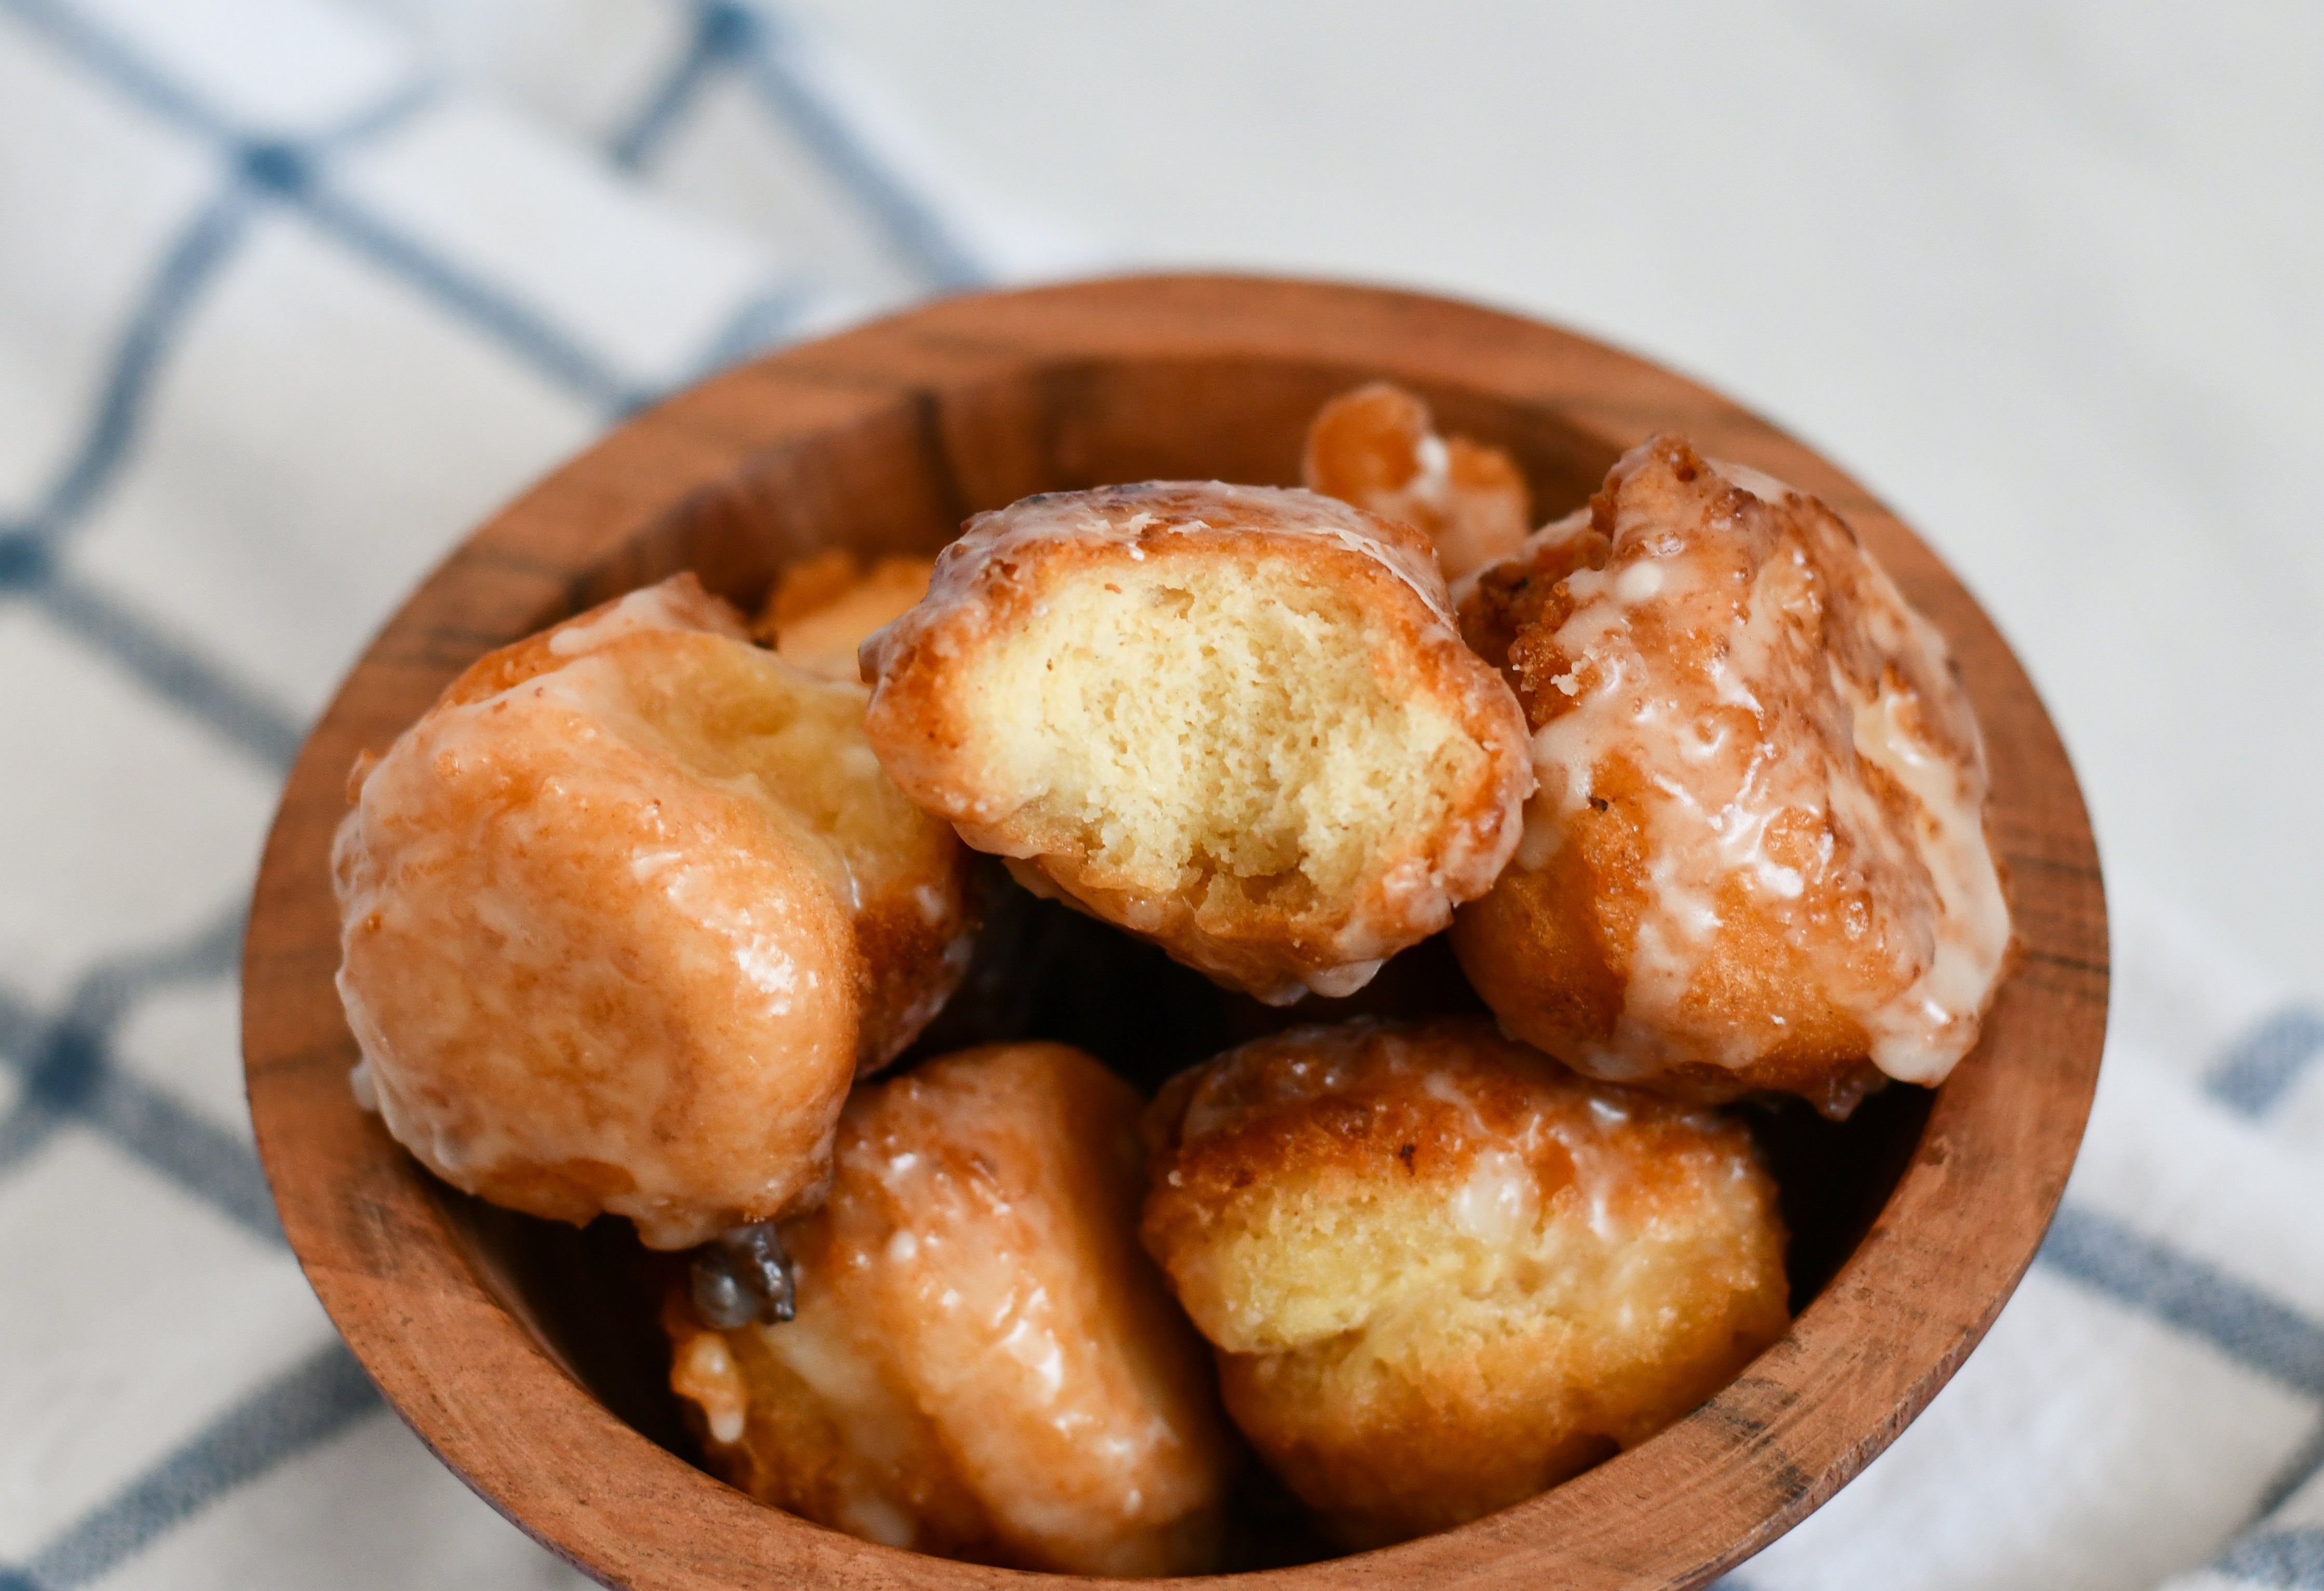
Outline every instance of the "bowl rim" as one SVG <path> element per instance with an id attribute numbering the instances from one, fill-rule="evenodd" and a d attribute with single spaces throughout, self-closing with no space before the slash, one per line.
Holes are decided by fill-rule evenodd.
<path id="1" fill-rule="evenodd" d="M 290 772 L 255 883 L 243 967 L 244 1071 L 259 1150 L 290 1243 L 328 1315 L 392 1407 L 442 1461 L 504 1516 L 604 1585 L 641 1587 L 835 1584 L 928 1587 L 1017 1586 L 1036 1577 L 867 1544 L 758 1504 L 615 1419 L 477 1274 L 424 1174 L 355 1105 L 345 1076 L 355 1055 L 333 985 L 338 949 L 327 859 L 355 752 L 381 745 L 473 658 L 576 607 L 591 574 L 614 562 L 679 504 L 900 402 L 933 427 L 947 391 L 1080 361 L 1246 359 L 1339 365 L 1526 408 L 1613 452 L 1664 429 L 1812 492 L 1839 511 L 1950 642 L 1985 729 L 1995 781 L 1990 825 L 2017 916 L 2016 961 L 1978 1049 L 1938 1091 L 1911 1159 L 1868 1233 L 1783 1338 L 1710 1402 L 1650 1440 L 1545 1494 L 1459 1529 L 1368 1553 L 1235 1577 L 1270 1591 L 1314 1591 L 1381 1581 L 1597 1587 L 1702 1586 L 1768 1544 L 1856 1475 L 1922 1410 L 1981 1337 L 2032 1260 L 2059 1201 L 2087 1119 L 2105 1030 L 2107 977 L 2104 893 L 2088 815 L 2062 745 L 2020 664 L 1965 588 L 1896 517 L 1831 463 L 1753 413 L 1666 368 L 1539 321 L 1432 295 L 1350 284 L 1239 275 L 1155 273 L 941 300 L 746 364 L 630 419 L 530 487 L 460 544 L 391 618 L 337 691 Z"/>

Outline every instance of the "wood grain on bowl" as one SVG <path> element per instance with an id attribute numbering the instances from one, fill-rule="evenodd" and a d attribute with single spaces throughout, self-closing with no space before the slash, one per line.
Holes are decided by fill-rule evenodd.
<path id="1" fill-rule="evenodd" d="M 1978 1047 L 1933 1096 L 1896 1089 L 1821 1150 L 1812 1127 L 1777 1123 L 1767 1137 L 1778 1158 L 1805 1155 L 1794 1205 L 1795 1327 L 1722 1393 L 1665 1433 L 1545 1495 L 1462 1528 L 1379 1552 L 1264 1571 L 1268 1586 L 1443 1585 L 1683 1588 L 1704 1585 L 1798 1522 L 1893 1440 L 1976 1345 L 2034 1255 L 2073 1161 L 2098 1071 L 2108 978 L 2103 894 L 2089 821 L 2062 747 L 2019 664 L 1970 597 L 1906 527 L 1831 464 L 1737 406 L 1666 371 L 1549 327 L 1472 307 L 1388 291 L 1226 277 L 1151 277 L 954 300 L 757 361 L 634 419 L 526 494 L 465 542 L 392 620 L 342 688 L 294 766 L 257 883 L 244 964 L 244 1047 L 253 1118 L 287 1234 L 326 1308 L 391 1402 L 433 1449 L 497 1509 L 604 1584 L 631 1587 L 1001 1586 L 1027 1577 L 872 1547 L 761 1506 L 682 1459 L 652 1380 L 582 1325 L 622 1308 L 616 1290 L 586 1297 L 588 1242 L 477 1206 L 432 1181 L 355 1104 L 346 1077 L 355 1055 L 332 983 L 339 949 L 326 859 L 355 753 L 383 748 L 475 656 L 623 590 L 689 567 L 728 597 L 754 601 L 787 560 L 825 547 L 927 551 L 952 537 L 964 515 L 1038 491 L 1157 477 L 1296 484 L 1305 424 L 1324 398 L 1365 379 L 1392 378 L 1427 398 L 1443 428 L 1507 449 L 1528 475 L 1540 518 L 1582 502 L 1623 449 L 1662 429 L 1815 493 L 1841 513 L 1951 644 L 1987 736 L 1996 845 L 2009 878 L 2021 950 Z"/>

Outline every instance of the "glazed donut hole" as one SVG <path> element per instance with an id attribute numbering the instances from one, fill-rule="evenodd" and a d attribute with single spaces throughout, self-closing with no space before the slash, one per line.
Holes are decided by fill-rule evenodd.
<path id="1" fill-rule="evenodd" d="M 1448 1527 L 1517 1502 L 1649 1436 L 1722 1386 L 1787 1327 L 1784 1227 L 1775 1186 L 1742 1125 L 1652 1096 L 1581 1079 L 1474 1019 L 1297 1029 L 1238 1048 L 1172 1082 L 1146 1116 L 1151 1170 L 1142 1236 L 1218 1357 L 1226 1407 L 1258 1452 L 1346 1546 L 1375 1546 Z"/>
<path id="2" fill-rule="evenodd" d="M 1487 888 L 1506 854 L 1528 774 L 1515 703 L 1452 630 L 1443 584 L 1418 533 L 1302 491 L 1160 483 L 1034 498 L 976 520 L 940 563 L 928 601 L 866 643 L 863 662 L 877 684 L 867 726 L 885 768 L 911 796 L 952 820 L 970 844 L 1010 858 L 1020 883 L 1072 900 L 1230 985 L 1274 1003 L 1360 988 L 1387 957 L 1443 927 L 1454 903 Z"/>
<path id="3" fill-rule="evenodd" d="M 1842 1117 L 1886 1078 L 1933 1086 L 1974 1046 L 2007 959 L 2011 917 L 1985 823 L 1987 775 L 1979 730 L 1944 643 L 1826 505 L 1757 472 L 1703 458 L 1681 438 L 1645 442 L 1618 461 L 1586 514 L 1543 530 L 1518 557 L 1482 572 L 1464 594 L 1461 616 L 1473 647 L 1503 668 L 1529 716 L 1538 791 L 1526 808 L 1524 841 L 1490 892 L 1462 908 L 1452 939 L 1470 977 L 1508 1031 L 1590 1073 L 1711 1102 L 1772 1089 L 1796 1094 Z"/>
<path id="4" fill-rule="evenodd" d="M 730 1227 L 777 1216 L 819 1190 L 830 1133 L 853 1075 L 892 1057 L 939 1007 L 967 961 L 966 858 L 953 835 L 893 789 L 862 737 L 862 687 L 821 680 L 744 642 L 740 617 L 687 577 L 641 591 L 479 661 L 383 756 L 359 764 L 333 858 L 344 927 L 339 990 L 362 1055 L 356 1087 L 398 1140 L 453 1186 L 526 1213 L 581 1224 L 606 1212 L 629 1217 L 653 1248 L 689 1248 Z"/>
<path id="5" fill-rule="evenodd" d="M 770 793 L 770 804 L 851 916 L 861 954 L 859 1067 L 868 1072 L 890 1059 L 932 1017 L 965 966 L 970 926 L 964 902 L 966 859 L 954 837 L 906 799 L 881 772 L 862 731 L 865 693 L 859 685 L 821 680 L 785 667 L 752 648 L 702 648 L 687 668 L 660 668 L 639 685 L 636 710 L 642 732 L 656 735 L 689 776 L 713 785 L 742 781 Z"/>
<path id="6" fill-rule="evenodd" d="M 673 1386 L 692 1410 L 713 1464 L 751 1494 L 828 1526 L 890 1545 L 1033 1569 L 1142 1576 L 1205 1572 L 1216 1565 L 1237 1455 L 1219 1417 L 1202 1349 L 1133 1236 L 1143 1179 L 1137 1092 L 1088 1056 L 1058 1044 L 991 1046 L 936 1059 L 907 1076 L 857 1090 L 841 1122 L 830 1197 L 817 1211 L 784 1224 L 799 1304 L 790 1321 L 714 1333 L 675 1299 L 664 1316 L 674 1343 Z"/>
<path id="7" fill-rule="evenodd" d="M 1458 436 L 1440 437 L 1426 402 L 1390 383 L 1379 381 L 1343 393 L 1323 405 L 1309 426 L 1302 459 L 1303 484 L 1309 489 L 1354 504 L 1383 517 L 1409 523 L 1427 533 L 1448 582 L 1516 553 L 1531 527 L 1529 489 L 1522 473 L 1507 452 Z"/>

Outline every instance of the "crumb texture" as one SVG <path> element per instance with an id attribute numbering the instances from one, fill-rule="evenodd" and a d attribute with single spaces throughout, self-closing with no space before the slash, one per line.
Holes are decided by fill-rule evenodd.
<path id="1" fill-rule="evenodd" d="M 1389 639 L 1341 588 L 1286 560 L 1247 569 L 1199 557 L 1163 557 L 1115 580 L 1079 582 L 1053 593 L 1040 615 L 995 645 L 984 676 L 995 695 L 1031 707 L 994 725 L 995 752 L 1041 790 L 1021 810 L 1031 826 L 1070 833 L 1090 876 L 1157 893 L 1187 882 L 1232 902 L 1257 902 L 1277 891 L 1294 911 L 1354 885 L 1385 843 L 1443 826 L 1459 792 L 1474 782 L 1484 754 L 1434 701 L 1407 699 L 1372 664 Z"/>
<path id="2" fill-rule="evenodd" d="M 941 563 L 929 599 L 865 647 L 879 680 L 869 721 L 873 745 L 901 786 L 957 824 L 970 843 L 1016 859 L 1035 887 L 1066 895 L 1226 982 L 1270 998 L 1352 991 L 1390 954 L 1444 925 L 1453 902 L 1481 892 L 1508 852 L 1528 772 L 1516 703 L 1444 622 L 1445 594 L 1417 533 L 1305 493 L 1207 486 L 1164 486 L 1038 498 L 979 521 Z"/>
<path id="3" fill-rule="evenodd" d="M 1229 1412 L 1265 1458 L 1350 1546 L 1372 1546 L 1446 1528 L 1517 1502 L 1654 1433 L 1713 1393 L 1786 1327 L 1784 1237 L 1774 1187 L 1740 1126 L 1641 1093 L 1578 1078 L 1474 1018 L 1421 1023 L 1299 1029 L 1242 1047 L 1174 1081 L 1147 1115 L 1151 1166 L 1142 1235 L 1217 1355 Z"/>

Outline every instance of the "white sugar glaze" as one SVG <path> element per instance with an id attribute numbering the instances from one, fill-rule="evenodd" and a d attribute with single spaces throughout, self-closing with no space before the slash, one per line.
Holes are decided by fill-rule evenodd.
<path id="1" fill-rule="evenodd" d="M 1646 829 L 1646 897 L 1628 957 L 1622 1013 L 1615 1031 L 1581 1059 L 1603 1077 L 1634 1077 L 1681 1059 L 1744 1066 L 1768 1042 L 1766 1031 L 1691 1031 L 1687 996 L 1736 909 L 1780 923 L 1811 960 L 1819 985 L 1866 1031 L 1871 1060 L 1890 1078 L 1938 1083 L 1973 1043 L 2010 941 L 2009 915 L 1984 827 L 1987 774 L 1978 733 L 1943 642 L 1829 510 L 1756 470 L 1712 462 L 1713 485 L 1615 493 L 1608 560 L 1566 578 L 1575 606 L 1554 639 L 1569 669 L 1550 682 L 1572 705 L 1550 712 L 1534 736 L 1539 793 L 1529 805 L 1516 865 L 1537 869 L 1559 851 L 1570 822 L 1613 780 L 1631 790 Z M 1840 932 L 1808 929 L 1806 912 L 1844 899 L 1866 920 Z M 1659 466 L 1642 448 L 1616 469 L 1618 481 Z M 1575 533 L 1578 516 L 1538 532 L 1532 547 Z"/>
<path id="2" fill-rule="evenodd" d="M 1242 511 L 1239 517 L 1264 525 L 1267 534 L 1322 542 L 1362 556 L 1402 581 L 1436 617 L 1452 624 L 1451 602 L 1433 550 L 1420 532 L 1305 489 L 1248 486 L 1223 483 L 1151 482 L 1091 492 L 1042 494 L 1023 499 L 1002 511 L 977 515 L 937 559 L 927 597 L 918 607 L 865 639 L 862 648 L 867 679 L 877 675 L 881 652 L 904 636 L 931 630 L 945 615 L 979 602 L 986 569 L 1047 545 L 1076 541 L 1116 544 L 1139 560 L 1159 537 L 1229 533 L 1234 527 L 1214 527 L 1194 511 L 1205 503 Z"/>
<path id="3" fill-rule="evenodd" d="M 363 1059 L 354 1080 L 359 1096 L 425 1164 L 467 1190 L 538 1215 L 583 1220 L 603 1209 L 634 1219 L 650 1247 L 687 1247 L 740 1220 L 774 1215 L 820 1184 L 833 1126 L 860 1048 L 876 1066 L 932 1013 L 965 964 L 968 931 L 954 898 L 952 840 L 883 785 L 858 727 L 865 689 L 821 680 L 747 643 L 738 617 L 686 577 L 632 595 L 479 665 L 354 780 L 355 801 L 335 842 L 335 883 L 343 914 L 342 1002 Z M 877 911 L 882 932 L 923 934 L 909 976 L 881 978 L 879 1030 L 864 1020 L 869 977 L 855 930 Z"/>
<path id="4" fill-rule="evenodd" d="M 1296 1028 L 1221 1058 L 1187 1100 L 1178 1124 L 1179 1143 L 1192 1146 L 1218 1133 L 1234 1131 L 1293 1102 L 1336 1096 L 1363 1098 L 1409 1090 L 1449 1110 L 1447 1146 L 1465 1162 L 1445 1207 L 1456 1228 L 1486 1249 L 1514 1252 L 1536 1241 L 1543 1223 L 1554 1215 L 1546 1198 L 1565 1199 L 1599 1239 L 1613 1242 L 1627 1227 L 1637 1182 L 1637 1166 L 1613 1136 L 1632 1115 L 1627 1099 L 1608 1090 L 1591 1094 L 1582 1110 L 1563 1093 L 1531 1093 L 1514 1116 L 1495 1120 L 1489 1109 L 1488 1081 L 1505 1111 L 1510 1099 L 1504 1078 L 1478 1070 L 1473 1055 L 1446 1046 L 1428 1031 L 1360 1022 L 1341 1026 Z M 1572 1175 L 1545 1189 L 1541 1170 L 1545 1145 L 1554 1143 Z M 1706 1114 L 1683 1117 L 1708 1129 L 1718 1118 Z"/>

